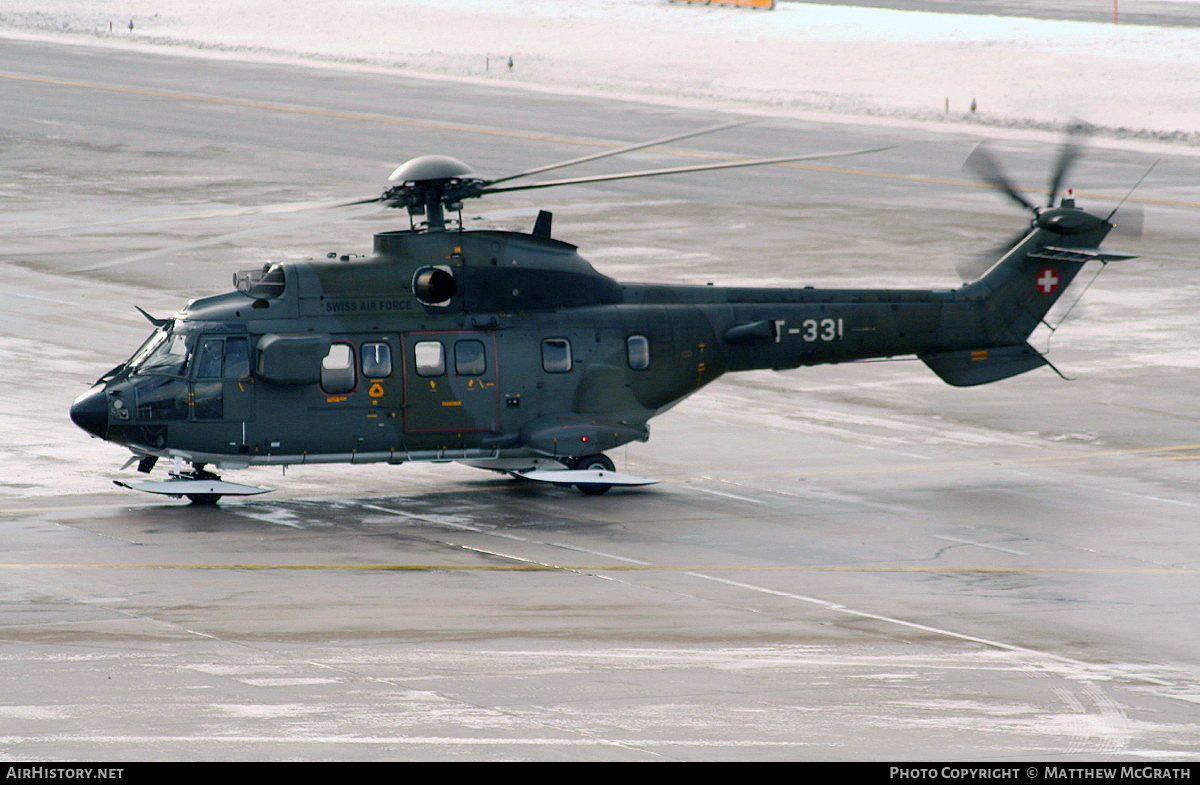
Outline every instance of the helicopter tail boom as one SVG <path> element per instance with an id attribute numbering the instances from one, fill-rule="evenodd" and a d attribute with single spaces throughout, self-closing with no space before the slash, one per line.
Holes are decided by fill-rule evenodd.
<path id="1" fill-rule="evenodd" d="M 1027 342 L 1086 264 L 1134 258 L 1130 255 L 1097 249 L 1112 224 L 1071 205 L 1041 211 L 1026 235 L 979 280 L 954 290 L 799 290 L 733 289 L 714 294 L 733 307 L 710 310 L 710 318 L 726 352 L 723 370 L 780 369 L 811 365 L 881 359 L 915 355 L 951 386 L 971 386 L 1004 379 L 1051 363 Z"/>

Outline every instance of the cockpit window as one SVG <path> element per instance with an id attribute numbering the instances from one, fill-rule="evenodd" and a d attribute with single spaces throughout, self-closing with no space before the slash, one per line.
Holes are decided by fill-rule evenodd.
<path id="1" fill-rule="evenodd" d="M 167 330 L 161 328 L 154 331 L 131 357 L 127 364 L 131 368 L 136 369 L 166 338 Z"/>
<path id="2" fill-rule="evenodd" d="M 225 377 L 232 379 L 243 379 L 250 377 L 250 365 L 248 339 L 244 337 L 228 337 L 225 342 Z"/>
<path id="3" fill-rule="evenodd" d="M 200 379 L 209 378 L 221 378 L 223 369 L 223 339 L 206 339 L 201 342 L 196 361 L 194 365 L 196 378 Z"/>
<path id="4" fill-rule="evenodd" d="M 231 336 L 226 338 L 208 337 L 201 340 L 192 365 L 194 377 L 198 379 L 212 379 L 216 378 L 235 379 L 246 378 L 250 375 L 248 345 L 247 337 L 242 336 Z"/>
<path id="5" fill-rule="evenodd" d="M 135 372 L 182 376 L 187 373 L 195 341 L 195 335 L 175 334 L 164 330 L 144 345 L 130 362 L 130 366 Z"/>

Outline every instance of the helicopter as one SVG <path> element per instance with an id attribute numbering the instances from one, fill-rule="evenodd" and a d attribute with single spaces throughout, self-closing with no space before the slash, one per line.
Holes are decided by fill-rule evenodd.
<path id="1" fill-rule="evenodd" d="M 223 496 L 249 496 L 269 489 L 225 481 L 216 472 L 265 464 L 456 462 L 535 481 L 575 487 L 586 496 L 656 481 L 618 471 L 606 451 L 649 438 L 648 420 L 728 372 L 915 356 L 949 385 L 974 387 L 1052 364 L 1027 340 L 1085 264 L 1135 258 L 1100 249 L 1117 208 L 1103 218 L 1077 207 L 1072 194 L 1057 198 L 1080 148 L 1073 135 L 1063 144 L 1051 173 L 1046 205 L 1034 205 L 1007 177 L 982 143 L 966 161 L 981 179 L 1032 215 L 1018 236 L 1007 242 L 985 273 L 953 290 L 777 288 L 621 283 L 595 270 L 572 245 L 552 236 L 552 213 L 540 211 L 530 232 L 464 228 L 462 202 L 504 192 L 873 153 L 888 147 L 514 183 L 519 178 L 737 126 L 741 122 L 718 125 L 488 179 L 475 176 L 468 165 L 444 154 L 416 157 L 395 168 L 382 195 L 344 205 L 378 204 L 407 210 L 410 228 L 375 233 L 372 255 L 277 263 L 235 273 L 233 291 L 192 300 L 167 319 L 145 315 L 155 329 L 140 347 L 73 401 L 69 417 L 88 434 L 129 448 L 140 473 L 149 474 L 161 458 L 171 462 L 168 478 L 117 485 L 211 505 Z"/>

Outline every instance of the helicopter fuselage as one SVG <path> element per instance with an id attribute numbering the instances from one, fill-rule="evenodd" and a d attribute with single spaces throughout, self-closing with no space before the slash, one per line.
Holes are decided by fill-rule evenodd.
<path id="1" fill-rule="evenodd" d="M 648 437 L 648 420 L 726 372 L 803 366 L 915 354 L 950 384 L 980 384 L 1040 366 L 1046 361 L 1024 343 L 1029 332 L 1089 256 L 1048 246 L 1055 242 L 1094 248 L 1109 225 L 1070 207 L 1091 222 L 1068 239 L 1055 225 L 1035 226 L 997 271 L 970 285 L 951 290 L 769 288 L 620 283 L 598 272 L 570 245 L 543 234 L 484 230 L 393 231 L 376 234 L 373 256 L 282 264 L 236 278 L 238 290 L 193 301 L 169 319 L 164 319 L 144 346 L 75 402 L 71 417 L 95 436 L 127 445 L 136 455 L 166 457 L 225 468 L 270 464 L 444 460 L 495 461 L 491 468 L 513 466 L 536 457 L 570 461 Z"/>
<path id="2" fill-rule="evenodd" d="M 519 178 L 746 124 L 739 121 L 612 149 L 491 179 L 476 178 L 462 161 L 441 155 L 412 158 L 394 171 L 382 196 L 341 205 L 376 203 L 408 210 L 411 229 L 378 233 L 371 256 L 273 265 L 234 276 L 236 291 L 192 301 L 168 320 L 149 317 L 157 329 L 139 350 L 72 403 L 71 418 L 92 435 L 129 446 L 145 473 L 163 456 L 176 466 L 166 483 L 117 484 L 209 503 L 225 494 L 250 495 L 264 489 L 226 483 L 203 467 L 339 462 L 459 461 L 599 494 L 615 485 L 640 486 L 654 481 L 617 472 L 604 450 L 648 438 L 648 420 L 725 373 L 915 355 L 948 384 L 971 387 L 1050 364 L 1026 341 L 1086 262 L 1132 258 L 1098 250 L 1113 224 L 1076 207 L 1071 195 L 1055 206 L 1057 191 L 1080 148 L 1070 137 L 1060 150 L 1044 209 L 1024 198 L 980 144 L 967 160 L 984 181 L 1032 213 L 1032 220 L 985 275 L 954 290 L 822 289 L 620 283 L 596 271 L 571 245 L 551 238 L 551 213 L 541 211 L 530 233 L 463 229 L 462 200 L 505 192 L 865 154 L 888 148 L 733 161 L 513 184 Z M 447 213 L 459 213 L 457 228 L 447 227 Z"/>

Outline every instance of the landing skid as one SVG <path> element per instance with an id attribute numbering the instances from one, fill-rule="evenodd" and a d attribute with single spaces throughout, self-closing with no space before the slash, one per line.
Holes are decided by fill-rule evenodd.
<path id="1" fill-rule="evenodd" d="M 205 471 L 202 464 L 197 464 L 188 472 L 183 471 L 183 461 L 177 458 L 175 462 L 175 470 L 170 473 L 168 480 L 148 480 L 129 483 L 113 480 L 117 486 L 149 493 L 169 496 L 177 498 L 185 496 L 195 504 L 214 504 L 223 496 L 248 496 L 269 492 L 270 489 L 222 481 L 218 475 Z M 153 459 L 148 463 L 139 464 L 139 470 L 148 472 L 153 467 Z"/>
<path id="2" fill-rule="evenodd" d="M 537 469 L 513 473 L 526 479 L 557 484 L 574 484 L 584 495 L 602 495 L 615 486 L 643 486 L 656 483 L 656 480 L 629 475 L 616 472 L 613 462 L 604 454 L 593 454 L 565 460 L 566 469 Z"/>
<path id="3" fill-rule="evenodd" d="M 575 470 L 537 470 L 525 472 L 514 472 L 515 475 L 533 481 L 570 485 L 586 484 L 616 486 L 644 486 L 658 483 L 658 480 L 619 473 L 614 471 L 587 469 Z"/>
<path id="4" fill-rule="evenodd" d="M 505 458 L 461 461 L 466 464 L 478 468 L 501 472 L 517 478 L 563 486 L 575 485 L 584 495 L 601 495 L 615 486 L 635 487 L 656 484 L 657 480 L 616 472 L 613 462 L 603 453 L 582 456 L 550 458 L 543 457 Z"/>
<path id="5" fill-rule="evenodd" d="M 219 480 L 173 478 L 168 480 L 156 481 L 151 480 L 128 483 L 114 480 L 114 484 L 129 489 L 155 494 L 177 497 L 185 496 L 195 503 L 204 504 L 214 503 L 222 496 L 242 496 L 255 495 L 268 492 L 270 489 L 227 482 Z"/>

